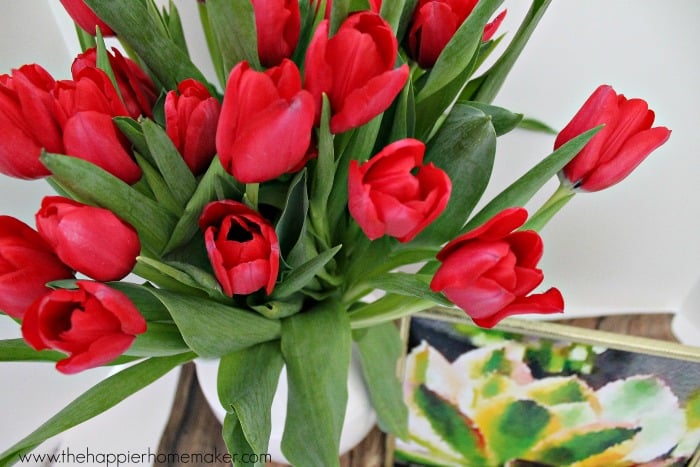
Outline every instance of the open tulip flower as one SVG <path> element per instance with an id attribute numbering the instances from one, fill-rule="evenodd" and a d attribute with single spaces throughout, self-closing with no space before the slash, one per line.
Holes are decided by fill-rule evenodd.
<path id="1" fill-rule="evenodd" d="M 0 466 L 51 436 L 109 408 L 115 393 L 123 397 L 196 357 L 218 359 L 218 394 L 226 412 L 224 437 L 231 451 L 267 453 L 273 392 L 285 364 L 289 394 L 282 449 L 290 464 L 316 467 L 338 466 L 339 439 L 347 402 L 346 382 L 355 345 L 381 429 L 406 438 L 408 412 L 394 371 L 403 346 L 394 320 L 437 306 L 463 308 L 464 317 L 488 328 L 515 314 L 563 312 L 564 298 L 556 287 L 538 291 L 547 274 L 538 264 L 545 248 L 538 231 L 562 205 L 560 196 L 528 216 L 523 206 L 561 171 L 569 198 L 572 187 L 591 192 L 620 181 L 670 135 L 665 127 L 652 127 L 654 116 L 642 99 L 627 99 L 605 86 L 598 89 L 556 139 L 554 151 L 499 194 L 485 200 L 500 137 L 519 126 L 523 115 L 492 104 L 497 92 L 550 2 L 535 1 L 509 45 L 492 39 L 504 16 L 500 0 L 291 0 L 199 1 L 198 9 L 215 76 L 206 76 L 190 57 L 183 22 L 173 1 L 162 10 L 151 0 L 61 0 L 79 28 L 82 51 L 64 73 L 71 79 L 56 79 L 38 64 L 22 65 L 0 77 L 0 174 L 27 179 L 45 178 L 60 196 L 45 197 L 33 220 L 36 230 L 15 217 L 0 216 L 0 311 L 19 323 L 25 341 L 0 342 L 0 360 L 50 360 L 65 374 L 122 361 L 134 365 L 111 376 L 44 426 L 0 455 Z M 107 50 L 102 36 L 113 33 L 122 46 Z"/>

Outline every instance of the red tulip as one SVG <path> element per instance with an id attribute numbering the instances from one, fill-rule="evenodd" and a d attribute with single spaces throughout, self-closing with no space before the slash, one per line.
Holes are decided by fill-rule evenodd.
<path id="1" fill-rule="evenodd" d="M 100 31 L 103 36 L 113 36 L 115 34 L 107 24 L 103 22 L 87 4 L 85 4 L 84 0 L 60 0 L 64 8 L 75 22 L 84 30 L 92 35 L 96 35 L 96 27 L 100 27 Z"/>
<path id="2" fill-rule="evenodd" d="M 373 240 L 385 234 L 398 238 L 402 242 L 408 242 L 442 213 L 448 202 L 451 190 L 451 183 L 447 173 L 431 164 L 423 165 L 425 146 L 422 142 L 414 139 L 404 139 L 389 145 L 361 166 L 357 161 L 351 161 L 348 178 L 348 206 L 351 214 L 368 237 Z"/>
<path id="3" fill-rule="evenodd" d="M 590 192 L 602 190 L 619 182 L 629 175 L 649 154 L 668 140 L 671 131 L 664 127 L 652 127 L 655 116 L 654 112 L 648 108 L 647 102 L 641 99 L 628 99 L 623 95 L 618 95 L 611 86 L 602 85 L 596 89 L 569 123 L 557 136 L 554 147 L 557 148 L 578 135 L 601 124 L 606 124 L 560 173 L 560 179 L 578 190 Z"/>
<path id="4" fill-rule="evenodd" d="M 330 124 L 331 133 L 339 133 L 361 126 L 387 109 L 407 81 L 409 70 L 405 64 L 395 69 L 398 50 L 397 40 L 389 24 L 375 12 L 361 12 L 352 15 L 345 20 L 332 38 L 328 39 L 329 25 L 328 20 L 322 21 L 316 31 L 307 50 L 305 65 L 305 88 L 311 92 L 316 102 L 317 121 L 320 117 L 322 94 L 326 93 L 329 99 L 332 113 Z"/>
<path id="5" fill-rule="evenodd" d="M 22 318 L 27 308 L 37 299 L 51 290 L 44 285 L 51 281 L 74 278 L 70 268 L 62 263 L 49 246 L 40 236 L 37 232 L 22 222 L 9 216 L 0 216 L 0 309 L 15 318 Z"/>
<path id="6" fill-rule="evenodd" d="M 300 164 L 305 158 L 310 144 L 314 117 L 314 102 L 312 96 L 302 88 L 300 75 L 295 63 L 285 59 L 280 66 L 261 72 L 253 71 L 245 61 L 233 68 L 228 80 L 216 135 L 216 145 L 223 167 L 241 183 L 256 183 L 271 180 L 283 174 L 298 170 Z"/>
<path id="7" fill-rule="evenodd" d="M 118 49 L 113 48 L 112 53 L 108 53 L 108 59 L 116 80 L 124 104 L 130 116 L 135 119 L 142 115 L 152 118 L 152 109 L 158 95 L 153 82 L 135 62 L 123 56 Z M 75 59 L 71 68 L 73 79 L 77 80 L 85 68 L 96 68 L 96 48 L 91 48 Z"/>
<path id="8" fill-rule="evenodd" d="M 444 293 L 448 299 L 464 310 L 481 327 L 492 327 L 505 317 L 516 314 L 531 313 L 549 314 L 563 311 L 564 303 L 560 292 L 554 288 L 540 294 L 529 294 L 543 281 L 543 272 L 535 267 L 542 256 L 543 246 L 540 236 L 535 231 L 513 231 L 526 222 L 527 212 L 522 208 L 511 208 L 503 211 L 481 226 L 453 240 L 442 249 L 437 257 L 441 264 L 430 285 L 433 291 Z"/>
<path id="9" fill-rule="evenodd" d="M 258 55 L 263 66 L 269 67 L 279 65 L 283 59 L 292 57 L 299 38 L 301 26 L 300 13 L 298 0 L 252 0 L 255 16 L 257 35 Z"/>
<path id="10" fill-rule="evenodd" d="M 74 114 L 84 111 L 94 111 L 114 117 L 119 116 L 129 116 L 129 112 L 122 101 L 111 80 L 105 72 L 97 68 L 85 68 L 76 74 L 73 80 L 59 80 L 53 92 L 57 105 L 61 126 Z"/>
<path id="11" fill-rule="evenodd" d="M 218 100 L 212 97 L 204 85 L 193 79 L 186 79 L 178 85 L 178 92 L 170 91 L 166 96 L 164 107 L 166 132 L 195 176 L 201 173 L 208 167 L 216 152 L 216 129 L 219 117 L 221 106 Z"/>
<path id="12" fill-rule="evenodd" d="M 63 146 L 59 121 L 55 108 L 52 92 L 56 85 L 55 81 L 47 71 L 38 65 L 25 65 L 17 70 L 13 70 L 12 75 L 0 75 L 0 131 L 3 135 L 0 139 L 0 173 L 18 178 L 31 179 L 41 178 L 51 174 L 39 160 L 42 147 L 49 152 L 63 153 Z"/>
<path id="13" fill-rule="evenodd" d="M 57 196 L 43 198 L 41 209 L 36 213 L 36 222 L 39 233 L 51 246 L 62 261 L 77 271 L 99 281 L 109 281 L 118 280 L 126 276 L 133 268 L 140 250 L 140 243 L 136 231 L 110 211 L 106 209 L 85 205 L 70 199 Z"/>
<path id="14" fill-rule="evenodd" d="M 200 228 L 203 230 L 207 252 L 215 274 L 227 296 L 252 294 L 263 287 L 268 295 L 273 291 L 279 269 L 280 249 L 278 239 L 273 226 L 257 212 L 236 201 L 225 200 L 210 203 L 205 208 L 199 220 Z"/>
<path id="15" fill-rule="evenodd" d="M 69 357 L 58 362 L 56 368 L 63 373 L 72 374 L 108 363 L 128 350 L 137 335 L 146 332 L 147 323 L 136 307 L 126 295 L 101 283 L 86 281 L 76 281 L 77 289 L 60 289 L 52 291 L 33 303 L 26 313 L 22 325 L 23 338 L 36 350 L 53 349 L 69 354 Z"/>
<path id="16" fill-rule="evenodd" d="M 434 65 L 442 51 L 462 24 L 466 20 L 478 3 L 478 0 L 420 0 L 414 12 L 407 38 L 409 55 L 418 62 L 421 67 L 430 68 Z M 493 36 L 506 15 L 505 9 L 490 23 L 485 26 L 482 41 L 488 41 Z"/>

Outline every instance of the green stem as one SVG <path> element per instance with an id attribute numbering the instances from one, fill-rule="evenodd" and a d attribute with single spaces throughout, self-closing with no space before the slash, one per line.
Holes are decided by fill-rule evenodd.
<path id="1" fill-rule="evenodd" d="M 576 193 L 570 187 L 563 184 L 562 183 L 552 195 L 529 219 L 520 230 L 531 230 L 540 231 L 554 216 L 564 206 L 571 200 Z"/>
<path id="2" fill-rule="evenodd" d="M 244 199 L 245 204 L 246 204 L 253 209 L 257 211 L 258 210 L 259 190 L 259 183 L 251 183 L 246 185 Z"/>

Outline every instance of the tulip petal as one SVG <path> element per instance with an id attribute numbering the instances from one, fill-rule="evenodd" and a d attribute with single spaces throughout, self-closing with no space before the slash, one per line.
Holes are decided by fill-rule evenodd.
<path id="1" fill-rule="evenodd" d="M 521 298 L 501 310 L 493 315 L 473 319 L 477 325 L 486 328 L 491 328 L 506 317 L 518 314 L 550 314 L 563 312 L 564 306 L 564 301 L 562 296 L 558 289 L 551 288 L 542 294 L 535 294 Z"/>

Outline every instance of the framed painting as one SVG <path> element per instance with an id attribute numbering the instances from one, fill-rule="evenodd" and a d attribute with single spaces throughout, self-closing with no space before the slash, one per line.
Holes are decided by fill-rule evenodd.
<path id="1" fill-rule="evenodd" d="M 395 440 L 392 463 L 396 467 L 441 466 L 509 467 L 692 466 L 700 466 L 700 349 L 678 344 L 539 321 L 508 319 L 493 330 L 475 327 L 462 314 L 444 310 L 434 310 L 412 317 L 403 374 L 403 394 L 409 408 L 409 440 Z"/>

